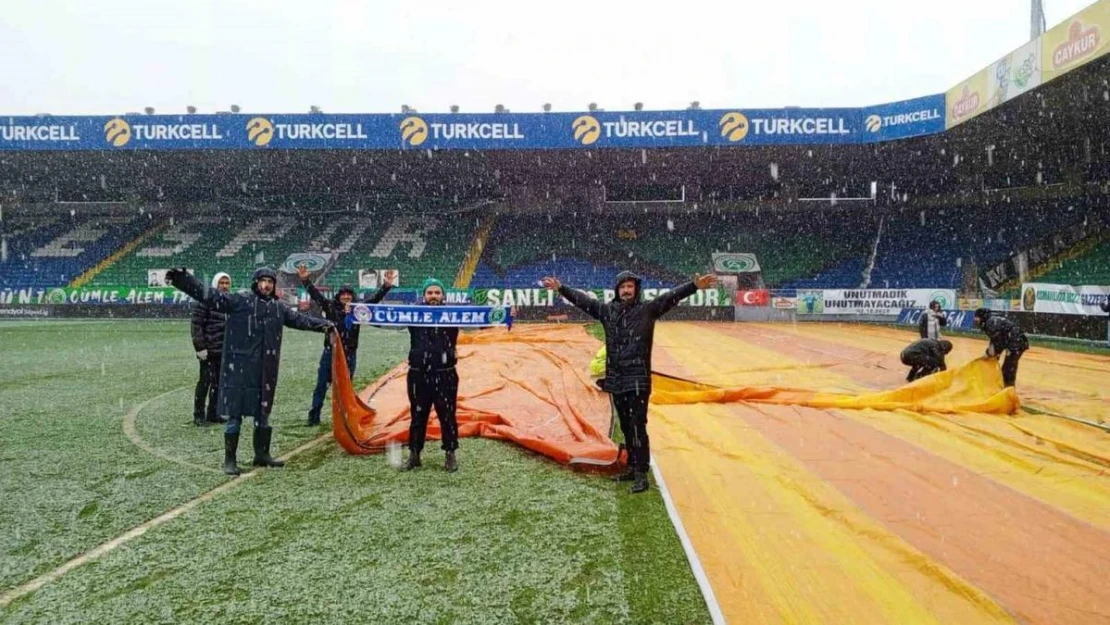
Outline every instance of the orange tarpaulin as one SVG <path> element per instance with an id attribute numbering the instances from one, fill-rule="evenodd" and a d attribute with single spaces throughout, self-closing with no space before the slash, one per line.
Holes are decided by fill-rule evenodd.
<path id="1" fill-rule="evenodd" d="M 460 382 L 457 414 L 460 437 L 479 436 L 512 441 L 564 464 L 614 465 L 619 449 L 608 437 L 612 416 L 609 399 L 591 380 L 588 373 L 598 342 L 577 326 L 519 326 L 511 332 L 498 328 L 460 335 L 458 349 Z M 653 373 L 653 405 L 746 402 L 848 409 L 912 410 L 916 412 L 1012 414 L 1020 406 L 1013 389 L 1002 389 L 999 368 L 994 361 L 974 360 L 956 369 L 936 374 L 891 391 L 860 394 L 835 393 L 778 387 L 719 387 Z M 410 416 L 405 377 L 407 365 L 403 363 L 359 395 L 352 386 L 341 344 L 333 352 L 333 427 L 336 440 L 351 454 L 366 454 L 384 450 L 389 443 L 407 443 Z M 437 420 L 429 419 L 428 438 L 437 440 L 441 434 Z"/>
<path id="2" fill-rule="evenodd" d="M 460 334 L 458 348 L 459 392 L 457 414 L 460 437 L 478 436 L 508 440 L 565 464 L 614 465 L 619 449 L 608 437 L 611 420 L 610 399 L 588 378 L 588 366 L 599 344 L 578 326 L 546 327 L 517 327 L 510 332 L 500 328 Z M 340 344 L 333 352 L 333 428 L 335 438 L 346 451 L 357 455 L 383 451 L 388 443 L 407 443 L 410 415 L 405 376 L 407 364 L 400 365 L 376 383 L 356 396 Z M 441 433 L 436 419 L 429 419 L 428 439 L 438 439 Z"/>

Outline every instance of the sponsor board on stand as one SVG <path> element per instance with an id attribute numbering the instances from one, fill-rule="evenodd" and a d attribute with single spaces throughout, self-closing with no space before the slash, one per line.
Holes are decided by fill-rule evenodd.
<path id="1" fill-rule="evenodd" d="M 1110 286 L 1077 286 L 1037 283 L 1024 283 L 1022 287 L 1020 300 L 1013 300 L 1018 303 L 1017 310 L 1027 312 L 1078 315 L 1107 315 L 1102 309 L 1110 297 Z"/>
<path id="2" fill-rule="evenodd" d="M 956 291 L 949 289 L 831 289 L 833 290 L 814 291 L 798 290 L 798 312 L 804 314 L 849 315 L 853 314 L 866 315 L 899 315 L 903 309 L 926 309 L 932 301 L 938 301 L 943 309 L 950 309 L 957 305 Z"/>

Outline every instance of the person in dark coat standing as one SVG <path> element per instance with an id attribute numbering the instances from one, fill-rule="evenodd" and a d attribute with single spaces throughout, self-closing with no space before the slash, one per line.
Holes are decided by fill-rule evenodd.
<path id="1" fill-rule="evenodd" d="M 974 321 L 988 337 L 990 342 L 984 357 L 998 359 L 1004 350 L 1008 354 L 1003 362 L 1002 367 L 1004 386 L 1009 387 L 1015 386 L 1019 360 L 1024 352 L 1029 349 L 1029 341 L 1024 332 L 1012 321 L 1004 317 L 994 315 L 990 309 L 980 308 L 974 312 Z"/>
<path id="2" fill-rule="evenodd" d="M 333 299 L 326 298 L 314 285 L 305 266 L 301 265 L 297 269 L 298 274 L 311 299 L 320 307 L 326 319 L 336 325 L 339 337 L 342 342 L 350 375 L 353 380 L 357 362 L 357 354 L 361 326 L 358 324 L 346 325 L 345 318 L 356 298 L 354 289 L 349 285 L 343 285 L 337 291 Z M 332 372 L 332 346 L 330 337 L 326 337 L 318 369 L 317 380 L 306 425 L 312 427 L 320 425 L 320 416 L 327 390 L 331 382 Z M 377 291 L 362 300 L 363 303 L 380 303 L 393 286 L 387 281 Z"/>
<path id="3" fill-rule="evenodd" d="M 205 301 L 196 301 L 193 306 L 191 328 L 193 346 L 200 365 L 200 370 L 194 397 L 194 424 L 200 426 L 217 424 L 225 422 L 217 414 L 216 410 L 225 320 L 225 314 L 213 311 Z M 220 272 L 213 277 L 212 287 L 225 293 L 230 291 L 230 275 Z M 204 405 L 207 399 L 207 411 Z"/>
<path id="4" fill-rule="evenodd" d="M 914 342 L 905 348 L 901 354 L 901 360 L 904 365 L 911 367 L 910 371 L 906 381 L 911 382 L 937 372 L 946 370 L 945 356 L 953 350 L 953 344 L 949 341 L 926 338 Z"/>
<path id="5" fill-rule="evenodd" d="M 919 331 L 921 339 L 941 339 L 940 328 L 947 326 L 947 320 L 938 301 L 935 300 L 930 303 L 928 310 L 924 311 L 919 322 Z"/>
<path id="6" fill-rule="evenodd" d="M 642 281 L 637 275 L 626 271 L 616 277 L 616 299 L 608 304 L 598 301 L 586 293 L 563 285 L 555 277 L 545 277 L 542 282 L 545 288 L 557 290 L 562 297 L 601 323 L 605 332 L 606 354 L 606 374 L 603 389 L 611 394 L 628 451 L 629 467 L 618 479 L 633 482 L 630 493 L 639 493 L 648 490 L 647 472 L 650 465 L 650 448 L 646 425 L 649 398 L 651 391 L 651 360 L 655 322 L 696 290 L 712 287 L 717 280 L 714 275 L 695 276 L 694 280 L 660 295 L 650 302 L 642 302 Z"/>
<path id="7" fill-rule="evenodd" d="M 236 457 L 242 419 L 246 415 L 254 418 L 254 466 L 281 467 L 285 464 L 270 456 L 272 429 L 269 424 L 277 384 L 283 327 L 324 332 L 335 330 L 332 322 L 303 315 L 281 303 L 276 296 L 276 273 L 267 267 L 255 270 L 249 292 L 227 293 L 206 288 L 183 268 L 167 271 L 167 278 L 173 286 L 198 301 L 206 302 L 212 310 L 226 314 L 223 357 L 218 396 L 218 414 L 228 418 L 225 434 L 225 453 L 224 472 L 230 475 L 239 475 Z"/>
<path id="8" fill-rule="evenodd" d="M 445 453 L 445 471 L 457 472 L 458 427 L 456 415 L 459 379 L 456 369 L 457 360 L 456 347 L 459 331 L 458 327 L 431 327 L 409 326 L 410 346 L 408 357 L 407 389 L 411 416 L 408 444 L 411 453 L 402 470 L 411 470 L 422 466 L 421 455 L 425 441 L 428 419 L 434 406 L 441 431 L 441 446 Z M 421 286 L 421 304 L 432 306 L 444 305 L 445 289 L 439 280 L 428 278 Z"/>

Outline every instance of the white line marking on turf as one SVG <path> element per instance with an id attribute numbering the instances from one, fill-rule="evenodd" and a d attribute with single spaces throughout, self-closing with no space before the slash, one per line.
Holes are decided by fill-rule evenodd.
<path id="1" fill-rule="evenodd" d="M 664 502 L 667 513 L 675 529 L 712 618 L 712 622 L 716 625 L 724 625 L 726 621 L 707 576 L 686 531 L 668 490 L 657 460 L 651 467 L 658 488 Z"/>
<path id="2" fill-rule="evenodd" d="M 136 426 L 138 416 L 147 405 L 173 393 L 186 389 L 188 387 L 179 387 L 147 400 L 133 408 L 125 416 L 122 424 L 124 433 L 133 444 L 150 454 L 169 462 L 190 468 L 212 473 L 217 472 L 223 472 L 213 468 L 192 463 L 178 458 L 161 451 L 148 443 L 138 434 Z"/>
<path id="3" fill-rule="evenodd" d="M 41 588 L 45 585 L 56 580 L 68 572 L 109 553 L 124 544 L 144 534 L 149 530 L 172 520 L 203 503 L 261 473 L 257 470 L 251 470 L 179 506 L 168 511 L 85 553 L 70 560 L 59 567 L 28 582 L 0 595 L 0 608 L 6 607 L 14 601 Z M 320 444 L 332 436 L 328 433 L 310 441 L 291 451 L 280 459 L 287 460 Z"/>

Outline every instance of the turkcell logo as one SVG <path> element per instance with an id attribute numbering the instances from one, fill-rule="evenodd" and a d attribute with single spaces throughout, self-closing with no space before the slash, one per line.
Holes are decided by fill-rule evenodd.
<path id="1" fill-rule="evenodd" d="M 866 141 L 876 141 L 910 137 L 941 132 L 945 127 L 945 100 L 943 95 L 936 95 L 862 109 L 862 117 Z"/>

